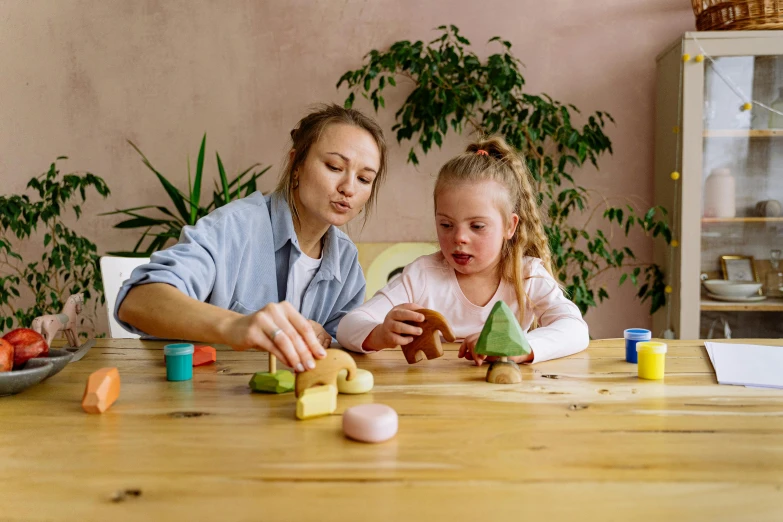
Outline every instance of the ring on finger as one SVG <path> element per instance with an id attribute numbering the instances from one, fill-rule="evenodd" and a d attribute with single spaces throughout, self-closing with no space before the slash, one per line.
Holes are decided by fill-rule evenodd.
<path id="1" fill-rule="evenodd" d="M 270 334 L 268 334 L 270 339 L 273 341 L 278 334 L 282 332 L 282 329 L 278 327 Z"/>

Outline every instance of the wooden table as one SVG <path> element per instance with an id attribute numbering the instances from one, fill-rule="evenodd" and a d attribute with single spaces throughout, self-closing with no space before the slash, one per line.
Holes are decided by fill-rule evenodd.
<path id="1" fill-rule="evenodd" d="M 397 520 L 401 521 L 594 520 L 783 521 L 783 391 L 719 385 L 700 341 L 671 341 L 665 382 L 637 380 L 636 366 L 623 362 L 622 340 L 594 341 L 586 352 L 564 359 L 525 367 L 522 385 L 491 385 L 482 381 L 487 370 L 457 359 L 453 345 L 443 358 L 408 366 L 399 350 L 356 357 L 359 367 L 373 371 L 377 383 L 371 394 L 339 397 L 337 414 L 307 421 L 296 421 L 294 395 L 251 394 L 247 384 L 251 374 L 266 369 L 265 353 L 219 351 L 217 365 L 196 368 L 192 382 L 166 382 L 161 343 L 101 339 L 85 358 L 49 380 L 14 397 L 0 399 L 0 520 L 207 520 L 304 521 Z M 387 403 L 400 414 L 398 437 L 378 446 L 352 442 L 341 436 L 341 414 L 349 406 L 371 402 Z M 79 405 L 88 374 L 105 366 L 118 366 L 123 383 L 119 401 L 103 415 L 84 414 Z M 783 341 L 754 341 L 769 344 L 783 345 Z"/>

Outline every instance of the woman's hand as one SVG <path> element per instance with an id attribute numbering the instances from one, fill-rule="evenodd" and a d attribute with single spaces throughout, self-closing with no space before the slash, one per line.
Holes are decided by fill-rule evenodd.
<path id="1" fill-rule="evenodd" d="M 332 342 L 332 338 L 330 334 L 326 332 L 322 325 L 317 322 L 312 320 L 308 320 L 313 329 L 316 336 L 319 341 L 324 348 L 329 348 Z"/>
<path id="2" fill-rule="evenodd" d="M 424 322 L 424 315 L 414 311 L 423 307 L 412 303 L 405 303 L 392 308 L 387 314 L 383 323 L 374 328 L 363 344 L 363 349 L 376 350 L 406 345 L 413 341 L 414 337 L 422 334 L 423 330 L 419 327 L 408 323 Z"/>
<path id="3" fill-rule="evenodd" d="M 265 350 L 276 356 L 284 364 L 300 372 L 315 368 L 314 356 L 320 359 L 327 355 L 311 323 L 306 319 L 286 301 L 278 303 L 271 303 L 253 314 L 240 316 L 230 321 L 225 325 L 226 337 L 233 349 L 241 351 L 249 349 Z"/>

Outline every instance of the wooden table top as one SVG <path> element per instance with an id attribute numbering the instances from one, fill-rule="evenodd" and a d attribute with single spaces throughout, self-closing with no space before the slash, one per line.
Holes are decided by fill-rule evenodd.
<path id="1" fill-rule="evenodd" d="M 249 376 L 266 368 L 266 353 L 218 351 L 218 364 L 195 368 L 192 381 L 166 382 L 161 343 L 100 339 L 86 357 L 45 382 L 15 396 L 0 398 L 0 520 L 331 520 L 471 521 L 488 520 L 596 520 L 783 521 L 783 391 L 719 385 L 700 341 L 670 341 L 665 381 L 638 381 L 635 366 L 624 362 L 623 340 L 594 341 L 586 352 L 564 359 L 523 367 L 524 381 L 519 385 L 492 385 L 483 381 L 486 371 L 456 358 L 455 344 L 439 359 L 408 366 L 399 350 L 355 357 L 359 367 L 372 371 L 377 385 L 368 395 L 339 396 L 335 415 L 297 422 L 293 394 L 269 395 L 250 393 Z M 341 413 L 350 406 L 371 402 L 390 404 L 399 414 L 399 434 L 387 443 L 372 445 L 345 440 L 341 431 Z M 107 365 L 120 368 L 121 398 L 103 415 L 83 413 L 80 403 L 88 374 Z M 755 340 L 746 342 L 783 345 L 783 340 Z"/>

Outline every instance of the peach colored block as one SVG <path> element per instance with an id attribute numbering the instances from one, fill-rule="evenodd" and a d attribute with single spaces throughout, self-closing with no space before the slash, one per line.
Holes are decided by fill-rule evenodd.
<path id="1" fill-rule="evenodd" d="M 199 366 L 209 364 L 216 362 L 216 348 L 209 346 L 195 346 L 193 357 L 193 366 Z"/>
<path id="2" fill-rule="evenodd" d="M 396 435 L 398 428 L 398 416 L 395 410 L 387 405 L 379 404 L 364 404 L 348 408 L 343 415 L 343 430 L 346 436 L 357 441 L 372 443 L 382 442 L 390 439 Z"/>
<path id="3" fill-rule="evenodd" d="M 120 392 L 120 378 L 118 370 L 115 366 L 111 368 L 103 368 L 94 372 L 89 376 L 82 402 L 83 410 L 89 413 L 104 413 L 117 399 Z"/>

